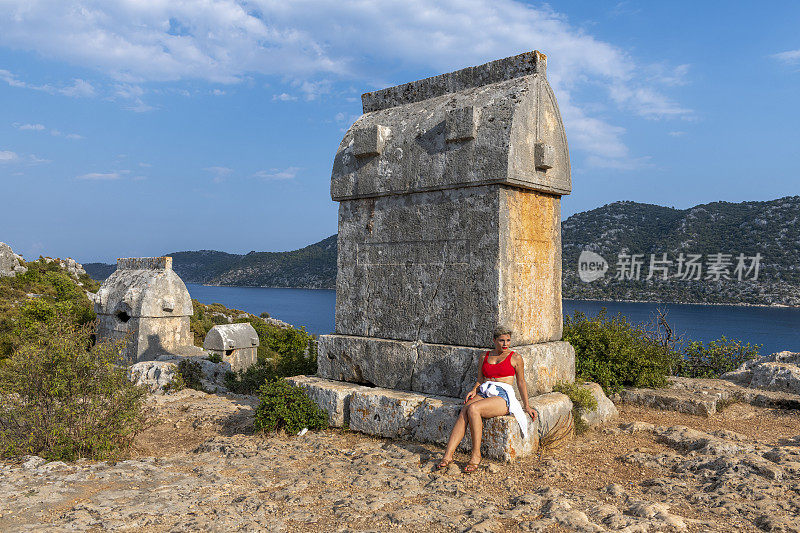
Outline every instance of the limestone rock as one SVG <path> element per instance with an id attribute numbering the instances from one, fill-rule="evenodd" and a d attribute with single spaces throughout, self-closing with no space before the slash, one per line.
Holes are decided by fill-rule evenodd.
<path id="1" fill-rule="evenodd" d="M 583 384 L 583 387 L 588 389 L 597 402 L 597 410 L 591 410 L 581 409 L 580 416 L 583 422 L 589 426 L 596 426 L 614 419 L 618 417 L 618 410 L 614 404 L 605 394 L 601 386 L 596 383 L 587 382 Z"/>
<path id="2" fill-rule="evenodd" d="M 128 370 L 129 379 L 137 385 L 145 385 L 151 393 L 163 394 L 173 382 L 178 374 L 177 364 L 171 361 L 144 361 L 130 366 Z"/>
<path id="3" fill-rule="evenodd" d="M 26 268 L 21 265 L 21 262 L 8 244 L 0 242 L 0 277 L 7 277 L 14 276 L 18 273 L 22 273 L 27 270 Z"/>
<path id="4" fill-rule="evenodd" d="M 473 387 L 479 376 L 479 367 L 487 349 L 338 335 L 322 335 L 319 340 L 318 375 L 324 378 L 373 385 L 386 388 L 419 392 L 429 394 L 461 398 Z M 574 381 L 574 348 L 567 342 L 560 341 L 513 347 L 513 350 L 523 356 L 528 392 L 531 396 L 551 391 L 556 381 Z"/>
<path id="5" fill-rule="evenodd" d="M 530 398 L 530 405 L 536 409 L 539 415 L 538 422 L 538 432 L 540 437 L 544 437 L 561 424 L 568 418 L 572 417 L 572 412 L 573 404 L 569 397 L 561 393 L 552 392 Z"/>
<path id="6" fill-rule="evenodd" d="M 746 387 L 795 394 L 800 394 L 800 353 L 783 351 L 746 362 L 735 371 L 723 374 L 722 378 Z"/>

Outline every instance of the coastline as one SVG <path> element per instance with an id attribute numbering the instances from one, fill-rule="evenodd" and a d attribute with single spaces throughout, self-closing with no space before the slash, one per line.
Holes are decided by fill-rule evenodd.
<path id="1" fill-rule="evenodd" d="M 649 300 L 635 300 L 623 299 L 617 300 L 593 298 L 571 298 L 562 296 L 562 300 L 626 303 L 644 303 L 690 305 L 694 305 L 724 307 L 751 307 L 778 308 L 799 309 L 800 306 L 795 306 L 784 304 L 770 304 L 740 303 L 717 303 L 697 302 L 675 301 Z M 313 287 L 266 286 L 240 285 L 228 285 L 204 283 L 197 283 L 189 281 L 188 283 L 211 287 L 244 288 L 294 289 L 315 290 L 336 290 L 335 288 Z"/>

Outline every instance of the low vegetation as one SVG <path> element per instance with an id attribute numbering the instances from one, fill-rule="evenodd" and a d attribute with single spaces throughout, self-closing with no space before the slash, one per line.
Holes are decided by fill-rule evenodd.
<path id="1" fill-rule="evenodd" d="M 576 380 L 599 382 L 606 393 L 616 393 L 626 386 L 657 388 L 666 386 L 668 376 L 677 376 L 699 378 L 719 378 L 723 373 L 736 369 L 744 362 L 758 357 L 759 345 L 743 344 L 739 341 L 722 338 L 712 342 L 686 341 L 680 337 L 675 337 L 663 311 L 659 311 L 653 323 L 648 325 L 632 325 L 622 314 L 609 318 L 604 308 L 599 314 L 591 318 L 578 311 L 565 318 L 563 338 L 574 346 L 576 353 Z"/>
<path id="2" fill-rule="evenodd" d="M 48 262 L 41 257 L 39 260 L 25 263 L 28 272 L 11 277 L 0 277 L 0 362 L 9 357 L 19 348 L 37 325 L 44 322 L 51 322 L 58 315 L 71 323 L 80 325 L 90 323 L 95 317 L 92 304 L 86 295 L 86 291 L 95 292 L 100 284 L 83 274 L 77 282 L 62 269 L 57 261 Z"/>
<path id="3" fill-rule="evenodd" d="M 588 427 L 584 422 L 581 413 L 586 412 L 595 411 L 598 407 L 597 401 L 589 389 L 585 388 L 580 382 L 576 382 L 572 383 L 563 381 L 559 381 L 553 386 L 553 391 L 562 393 L 568 396 L 573 403 L 572 413 L 574 421 L 574 429 L 577 434 L 583 433 Z"/>
<path id="4" fill-rule="evenodd" d="M 255 412 L 254 424 L 256 431 L 274 431 L 283 430 L 291 434 L 296 434 L 305 428 L 312 430 L 323 429 L 327 427 L 327 416 L 306 394 L 303 390 L 290 384 L 282 378 L 269 380 L 259 388 L 260 403 Z"/>
<path id="5" fill-rule="evenodd" d="M 0 412 L 0 457 L 28 454 L 35 454 L 51 460 L 72 460 L 82 457 L 103 459 L 115 456 L 129 445 L 142 426 L 142 406 L 147 390 L 136 386 L 128 380 L 125 369 L 113 364 L 119 360 L 121 346 L 117 343 L 93 341 L 94 323 L 74 324 L 74 316 L 57 314 L 53 317 L 29 325 L 25 336 L 12 354 L 0 364 L 0 397 L 4 398 Z"/>

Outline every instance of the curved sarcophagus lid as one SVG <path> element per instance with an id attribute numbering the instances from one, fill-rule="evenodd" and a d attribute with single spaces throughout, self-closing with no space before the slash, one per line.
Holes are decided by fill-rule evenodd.
<path id="1" fill-rule="evenodd" d="M 118 259 L 117 270 L 105 280 L 97 294 L 95 302 L 95 310 L 98 315 L 116 315 L 123 319 L 147 317 L 151 318 L 189 316 L 193 313 L 191 298 L 184 283 L 171 267 L 171 256 L 157 258 L 132 258 Z"/>
<path id="2" fill-rule="evenodd" d="M 259 347 L 259 338 L 256 331 L 250 323 L 236 323 L 234 324 L 228 324 L 216 325 L 209 330 L 204 340 L 203 349 L 221 352 L 229 350 Z"/>
<path id="3" fill-rule="evenodd" d="M 331 196 L 336 201 L 499 183 L 561 196 L 571 192 L 570 164 L 564 127 L 553 92 L 546 78 L 546 56 L 536 51 L 362 95 L 364 114 L 350 127 L 339 146 L 332 171 Z"/>

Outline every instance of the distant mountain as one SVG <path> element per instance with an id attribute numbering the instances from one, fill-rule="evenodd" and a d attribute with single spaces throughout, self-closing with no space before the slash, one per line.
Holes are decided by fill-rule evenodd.
<path id="1" fill-rule="evenodd" d="M 684 210 L 632 202 L 617 202 L 589 211 L 575 214 L 562 223 L 563 297 L 579 299 L 635 300 L 683 302 L 734 303 L 800 305 L 800 195 L 771 201 L 734 203 L 718 202 L 700 205 Z M 581 280 L 578 273 L 578 259 L 583 250 L 595 252 L 608 262 L 609 270 L 603 278 L 588 283 Z M 680 253 L 688 260 L 690 254 L 701 256 L 698 262 L 702 264 L 700 281 L 677 278 Z M 760 254 L 758 280 L 753 280 L 754 270 L 739 280 L 736 270 L 738 254 L 744 254 L 744 267 L 749 268 L 753 262 L 750 258 Z M 629 275 L 632 254 L 641 254 L 640 279 L 619 279 L 622 270 Z M 670 279 L 660 279 L 664 271 L 656 268 L 652 279 L 647 280 L 652 258 L 656 267 L 665 266 Z M 719 269 L 730 279 L 715 280 L 714 269 L 708 270 L 714 262 L 720 263 Z M 659 263 L 664 257 L 673 264 Z"/>
<path id="2" fill-rule="evenodd" d="M 173 257 L 173 269 L 186 282 L 214 285 L 319 288 L 335 289 L 337 248 L 337 237 L 334 235 L 319 242 L 294 251 L 284 252 L 251 252 L 244 255 L 208 250 L 175 252 L 164 254 Z M 91 277 L 98 280 L 103 280 L 115 270 L 116 266 L 100 263 L 88 263 L 83 267 Z"/>
<path id="3" fill-rule="evenodd" d="M 714 202 L 682 210 L 655 205 L 632 202 L 617 202 L 571 216 L 562 223 L 563 294 L 564 298 L 616 300 L 800 305 L 800 195 L 764 202 Z M 337 243 L 334 236 L 298 250 L 287 252 L 252 252 L 242 255 L 207 250 L 172 253 L 174 269 L 185 281 L 218 285 L 317 288 L 335 288 Z M 592 251 L 608 262 L 608 270 L 602 278 L 590 282 L 582 281 L 578 274 L 578 260 L 582 251 Z M 700 256 L 698 262 L 702 263 L 701 280 L 685 280 L 677 277 L 680 254 Z M 758 280 L 753 280 L 754 270 L 738 279 L 735 270 L 739 253 L 744 255 L 746 268 L 752 266 L 752 257 L 760 254 Z M 705 279 L 716 254 L 724 254 L 718 259 L 731 264 L 719 266 L 730 279 Z M 84 264 L 84 268 L 94 279 L 103 279 L 114 270 L 114 265 Z M 640 267 L 639 280 L 619 275 L 633 254 Z M 651 280 L 646 279 L 650 269 L 651 254 L 661 270 L 655 270 Z M 670 277 L 666 280 L 659 279 L 665 270 Z M 665 257 L 671 264 L 657 262 Z"/>

